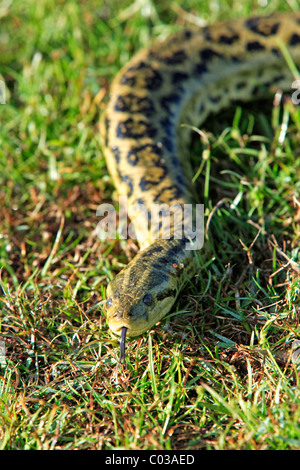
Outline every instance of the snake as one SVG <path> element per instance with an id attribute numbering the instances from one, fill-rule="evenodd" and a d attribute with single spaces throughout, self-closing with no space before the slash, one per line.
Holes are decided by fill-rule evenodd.
<path id="1" fill-rule="evenodd" d="M 198 28 L 185 29 L 154 45 L 137 53 L 114 78 L 110 88 L 109 98 L 100 121 L 100 133 L 107 166 L 119 195 L 125 198 L 128 210 L 132 209 L 132 222 L 140 250 L 124 269 L 120 271 L 108 285 L 106 297 L 107 323 L 112 332 L 121 337 L 121 358 L 125 357 L 125 338 L 143 334 L 170 312 L 184 285 L 198 271 L 194 249 L 187 249 L 187 237 L 182 229 L 184 220 L 174 216 L 176 211 L 167 213 L 170 219 L 168 237 L 162 236 L 164 213 L 160 213 L 157 224 L 151 229 L 152 207 L 183 207 L 196 204 L 196 197 L 191 182 L 191 166 L 189 160 L 190 143 L 194 126 L 200 128 L 210 115 L 219 113 L 230 105 L 265 97 L 270 90 L 290 90 L 295 77 L 287 63 L 285 50 L 296 65 L 300 63 L 300 12 L 287 12 L 225 21 Z"/>

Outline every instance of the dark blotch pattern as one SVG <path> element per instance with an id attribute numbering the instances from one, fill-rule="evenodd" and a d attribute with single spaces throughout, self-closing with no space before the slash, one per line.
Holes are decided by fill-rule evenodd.
<path id="1" fill-rule="evenodd" d="M 195 76 L 196 75 L 199 75 L 200 76 L 208 71 L 207 68 L 207 67 L 204 63 L 200 62 L 201 63 L 196 64 L 194 71 Z"/>
<path id="2" fill-rule="evenodd" d="M 177 295 L 177 291 L 174 289 L 168 289 L 163 292 L 157 295 L 157 301 L 160 301 L 164 299 L 165 298 L 170 297 L 175 298 Z"/>
<path id="3" fill-rule="evenodd" d="M 129 68 L 126 72 L 121 78 L 120 82 L 133 88 L 137 85 L 136 71 L 141 71 L 142 75 L 144 79 L 144 86 L 149 90 L 153 90 L 160 87 L 163 81 L 163 79 L 161 75 L 158 71 L 153 69 L 151 65 L 146 63 L 142 61 L 136 65 Z"/>
<path id="4" fill-rule="evenodd" d="M 180 50 L 178 51 L 177 51 L 171 56 L 167 58 L 167 63 L 173 65 L 181 64 L 185 62 L 187 58 L 187 56 L 184 50 Z"/>
<path id="5" fill-rule="evenodd" d="M 177 175 L 176 180 L 178 183 L 179 184 L 183 186 L 187 183 L 186 182 L 184 176 L 182 174 L 178 174 L 180 175 Z M 179 164 L 179 162 L 177 158 L 176 157 L 176 162 L 178 166 Z"/>
<path id="6" fill-rule="evenodd" d="M 148 90 L 154 90 L 160 87 L 163 81 L 161 74 L 158 71 L 151 68 L 150 67 L 145 78 L 145 85 Z"/>
<path id="7" fill-rule="evenodd" d="M 188 40 L 192 38 L 193 34 L 194 33 L 190 30 L 185 30 L 183 33 L 185 39 Z"/>
<path id="8" fill-rule="evenodd" d="M 230 57 L 232 62 L 237 63 L 242 63 L 242 59 L 234 55 L 231 55 Z"/>
<path id="9" fill-rule="evenodd" d="M 110 125 L 110 120 L 107 118 L 105 118 L 104 121 L 105 135 L 104 140 L 105 138 L 105 145 L 108 146 L 108 133 Z"/>
<path id="10" fill-rule="evenodd" d="M 120 82 L 123 85 L 127 85 L 131 87 L 134 87 L 136 84 L 136 77 L 131 74 L 126 73 L 121 77 Z"/>
<path id="11" fill-rule="evenodd" d="M 180 94 L 176 93 L 171 93 L 171 94 L 164 96 L 161 100 L 161 105 L 163 109 L 169 113 L 171 112 L 171 110 L 170 108 L 172 104 L 178 104 L 180 101 Z"/>
<path id="12" fill-rule="evenodd" d="M 246 87 L 246 83 L 244 80 L 243 82 L 239 82 L 236 84 L 236 88 L 240 90 Z"/>
<path id="13" fill-rule="evenodd" d="M 153 162 L 157 165 L 161 157 L 161 147 L 155 144 L 148 144 L 144 145 L 131 148 L 127 155 L 127 161 L 131 166 L 135 166 L 139 164 L 140 160 L 142 161 L 142 165 L 144 165 L 144 162 L 147 156 L 147 155 L 151 155 L 151 158 Z"/>
<path id="14" fill-rule="evenodd" d="M 142 192 L 147 191 L 152 187 L 156 185 L 157 185 L 157 183 L 156 181 L 152 181 L 149 177 L 145 177 L 145 176 L 141 178 L 140 181 L 139 185 Z"/>
<path id="15" fill-rule="evenodd" d="M 186 73 L 182 72 L 174 72 L 172 75 L 171 82 L 172 80 L 172 84 L 177 84 L 188 79 L 189 77 L 190 76 Z"/>
<path id="16" fill-rule="evenodd" d="M 221 99 L 221 96 L 220 95 L 216 95 L 214 96 L 210 96 L 209 100 L 210 98 L 210 100 L 213 104 L 217 104 Z"/>
<path id="17" fill-rule="evenodd" d="M 142 98 L 130 93 L 126 95 L 120 95 L 117 99 L 115 106 L 115 110 L 119 112 L 137 113 L 141 113 L 147 116 L 151 116 L 155 113 L 155 109 L 154 105 L 152 101 L 149 97 L 144 97 Z"/>
<path id="18" fill-rule="evenodd" d="M 261 51 L 265 50 L 265 47 L 258 41 L 251 41 L 247 43 L 246 47 L 248 52 L 255 51 Z"/>
<path id="19" fill-rule="evenodd" d="M 278 75 L 278 76 L 273 78 L 272 83 L 278 83 L 284 80 L 285 78 L 286 77 L 282 74 Z"/>
<path id="20" fill-rule="evenodd" d="M 117 145 L 114 145 L 111 150 L 114 155 L 115 159 L 118 164 L 120 163 L 121 156 L 120 154 L 120 150 Z"/>
<path id="21" fill-rule="evenodd" d="M 168 116 L 166 117 L 161 119 L 160 122 L 161 126 L 163 127 L 166 132 L 166 133 L 170 138 L 173 134 L 174 136 L 174 126 L 170 118 Z"/>
<path id="22" fill-rule="evenodd" d="M 145 258 L 146 259 L 152 256 L 162 252 L 165 249 L 161 246 L 157 245 L 153 245 L 148 249 L 143 251 L 140 256 L 141 258 Z"/>
<path id="23" fill-rule="evenodd" d="M 210 48 L 205 48 L 200 51 L 200 55 L 202 60 L 204 61 L 208 61 L 217 58 L 223 58 L 223 55 L 216 51 Z"/>
<path id="24" fill-rule="evenodd" d="M 280 53 L 278 49 L 274 48 L 272 48 L 271 51 L 274 56 L 279 57 L 280 55 Z"/>
<path id="25" fill-rule="evenodd" d="M 231 45 L 238 41 L 240 37 L 238 34 L 234 33 L 230 34 L 232 35 L 220 35 L 219 40 L 218 42 L 221 44 Z"/>
<path id="26" fill-rule="evenodd" d="M 127 194 L 129 196 L 133 195 L 132 194 L 133 189 L 133 185 L 132 178 L 130 176 L 126 175 L 125 175 L 121 177 L 122 182 L 126 183 L 128 186 L 129 190 Z"/>
<path id="27" fill-rule="evenodd" d="M 187 57 L 187 56 L 184 50 L 182 49 L 183 50 L 178 50 L 170 54 L 160 54 L 159 52 L 152 50 L 149 53 L 149 57 L 165 64 L 172 65 L 178 65 L 182 64 L 186 61 Z"/>
<path id="28" fill-rule="evenodd" d="M 296 46 L 294 45 L 300 44 L 300 35 L 296 34 L 293 34 L 290 39 L 289 41 L 289 45 L 292 46 Z"/>
<path id="29" fill-rule="evenodd" d="M 279 23 L 275 23 L 270 26 L 267 21 L 262 18 L 255 17 L 253 18 L 247 19 L 245 22 L 245 26 L 250 30 L 260 35 L 265 37 L 275 35 L 277 34 L 279 26 Z"/>
<path id="30" fill-rule="evenodd" d="M 170 152 L 176 151 L 175 150 L 175 146 L 174 142 L 172 138 L 165 137 L 162 139 L 162 143 L 165 148 Z"/>
<path id="31" fill-rule="evenodd" d="M 148 190 L 152 187 L 155 187 L 164 180 L 167 174 L 168 170 L 166 166 L 162 161 L 158 161 L 155 165 L 156 171 L 154 172 L 149 170 L 148 174 L 142 177 L 139 184 L 140 188 L 143 192 Z"/>
<path id="32" fill-rule="evenodd" d="M 178 187 L 174 185 L 175 186 L 170 186 L 163 189 L 162 190 L 155 198 L 154 201 L 156 203 L 164 203 L 165 200 L 176 199 L 178 199 L 182 197 L 183 195 L 182 189 Z M 172 194 L 172 198 L 168 197 L 164 197 L 164 193 L 168 193 Z"/>
<path id="33" fill-rule="evenodd" d="M 142 137 L 147 136 L 151 138 L 156 137 L 157 131 L 153 125 L 147 121 L 128 118 L 128 119 L 118 124 L 116 133 L 118 138 L 122 139 L 123 138 L 130 138 L 137 139 Z"/>

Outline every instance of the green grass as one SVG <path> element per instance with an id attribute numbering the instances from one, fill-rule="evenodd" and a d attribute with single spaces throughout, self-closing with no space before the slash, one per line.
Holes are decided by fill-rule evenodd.
<path id="1" fill-rule="evenodd" d="M 100 203 L 114 199 L 114 189 L 103 158 L 98 136 L 98 122 L 112 77 L 138 49 L 163 38 L 200 18 L 207 21 L 287 9 L 286 1 L 274 1 L 261 8 L 253 1 L 182 1 L 161 6 L 162 2 L 96 1 L 15 1 L 0 6 L 0 73 L 7 86 L 6 105 L 0 105 L 0 276 L 1 338 L 6 348 L 6 363 L 2 362 L 0 381 L 0 447 L 7 449 L 298 449 L 300 445 L 300 407 L 299 370 L 290 359 L 291 342 L 299 336 L 300 288 L 298 275 L 276 246 L 299 267 L 299 157 L 300 110 L 287 102 L 283 109 L 259 104 L 231 110 L 205 127 L 209 138 L 208 160 L 199 170 L 202 147 L 196 139 L 192 149 L 192 158 L 208 214 L 213 211 L 207 243 L 212 257 L 202 261 L 198 274 L 184 291 L 174 311 L 150 333 L 127 343 L 127 367 L 118 366 L 119 342 L 108 330 L 102 308 L 107 283 L 135 254 L 134 242 L 100 242 L 93 232 L 97 224 L 96 209 Z M 290 126 L 283 142 L 278 138 L 284 122 Z M 290 1 L 289 8 L 297 8 L 297 2 Z"/>

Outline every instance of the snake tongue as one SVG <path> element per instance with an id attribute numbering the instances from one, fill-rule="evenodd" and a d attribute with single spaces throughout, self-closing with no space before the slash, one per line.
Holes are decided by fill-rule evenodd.
<path id="1" fill-rule="evenodd" d="M 122 327 L 121 333 L 120 350 L 120 360 L 121 362 L 124 358 L 125 360 L 125 344 L 127 328 L 126 327 Z"/>

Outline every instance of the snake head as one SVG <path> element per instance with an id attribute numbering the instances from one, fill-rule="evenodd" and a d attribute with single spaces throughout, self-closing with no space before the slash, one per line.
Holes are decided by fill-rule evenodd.
<path id="1" fill-rule="evenodd" d="M 128 284 L 124 283 L 127 269 L 119 274 L 109 285 L 107 289 L 107 321 L 110 328 L 115 334 L 120 335 L 124 327 L 127 328 L 127 336 L 136 336 L 141 334 L 148 330 L 153 326 L 170 310 L 174 303 L 177 296 L 177 290 L 169 287 L 170 281 L 160 273 L 156 273 L 152 271 L 152 283 L 144 282 L 142 278 L 138 278 L 135 284 Z"/>
<path id="2" fill-rule="evenodd" d="M 178 292 L 178 278 L 180 273 L 178 271 L 178 260 L 181 250 L 169 242 L 163 244 L 159 243 L 152 245 L 138 254 L 129 264 L 126 268 L 117 275 L 109 284 L 107 290 L 107 321 L 110 328 L 116 335 L 121 335 L 122 328 L 127 328 L 127 336 L 136 336 L 141 334 L 153 327 L 163 316 L 170 311 L 176 299 Z"/>

